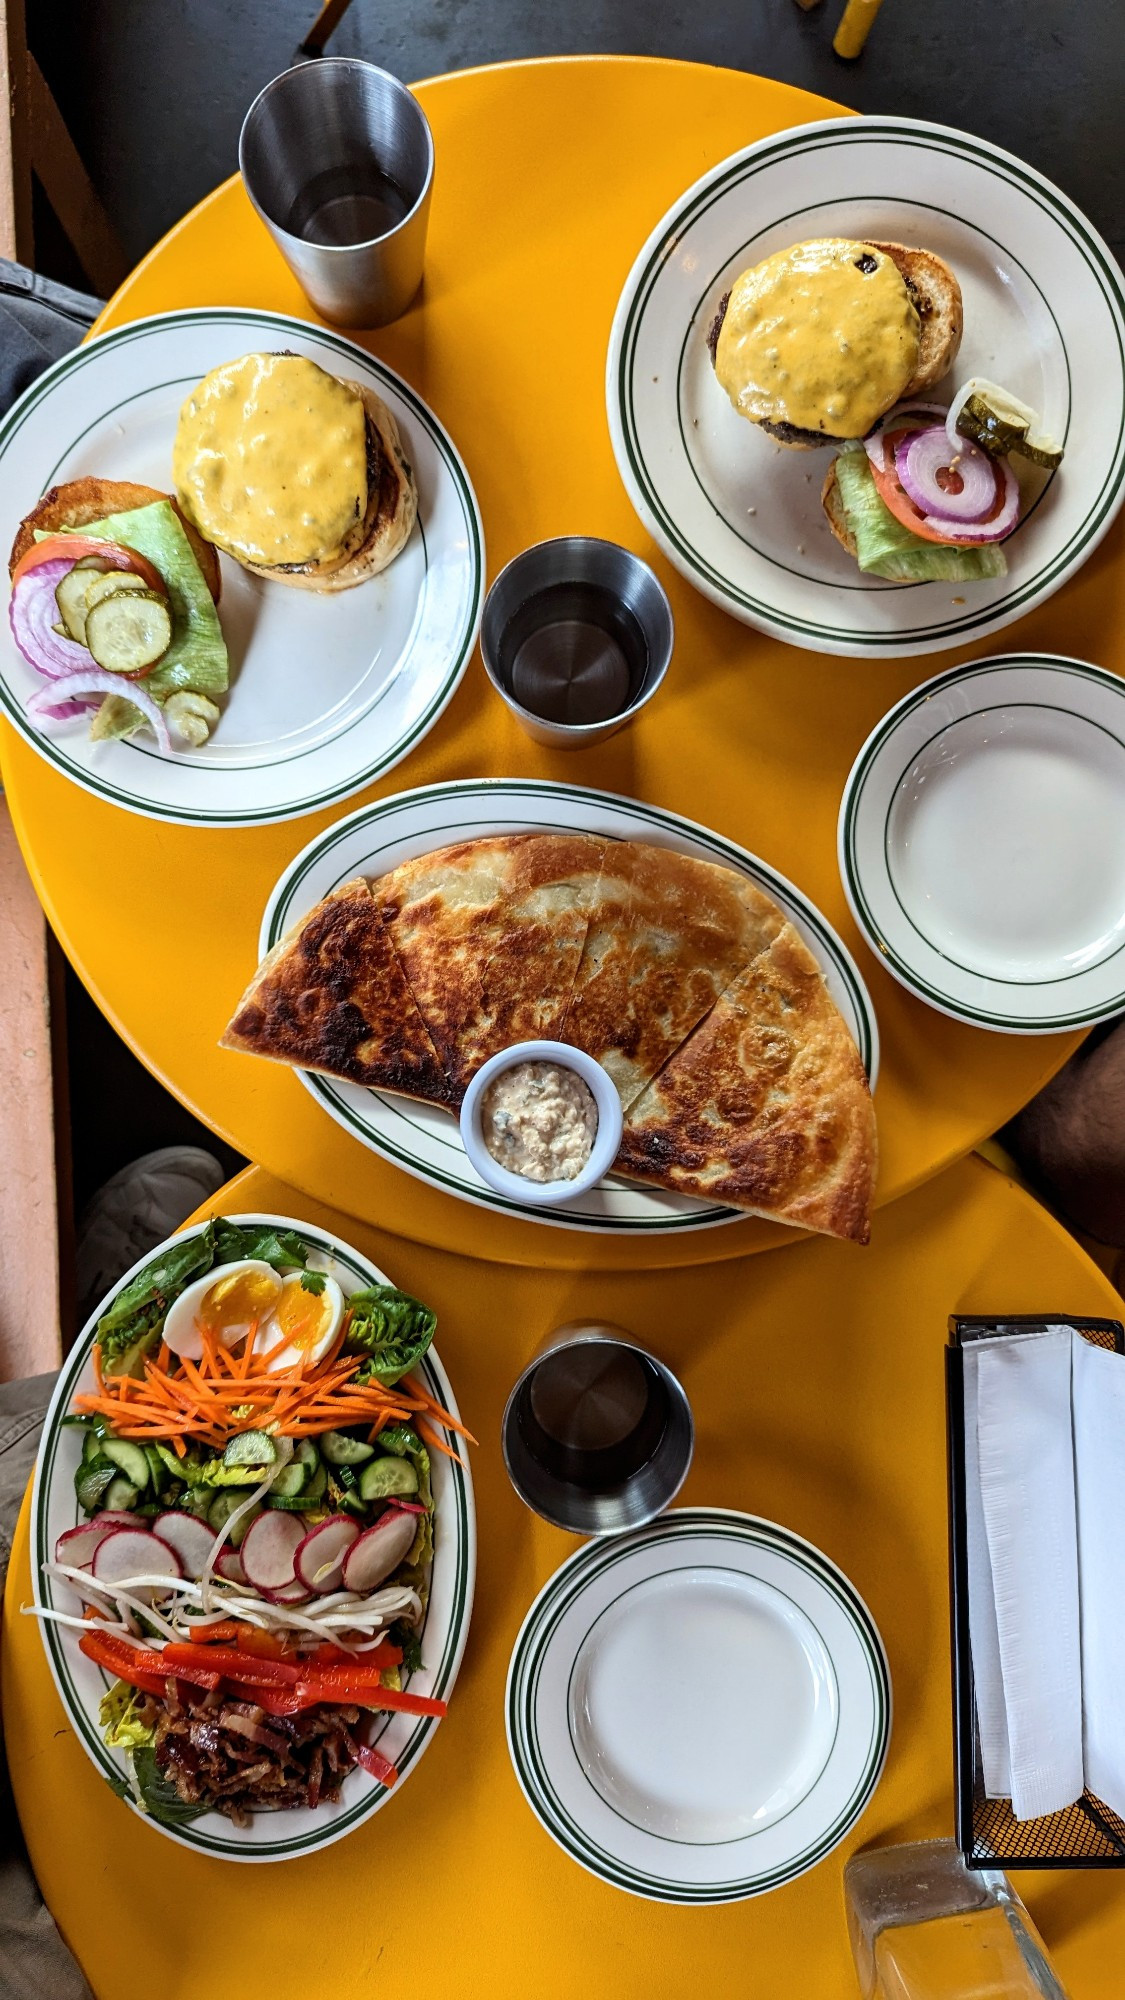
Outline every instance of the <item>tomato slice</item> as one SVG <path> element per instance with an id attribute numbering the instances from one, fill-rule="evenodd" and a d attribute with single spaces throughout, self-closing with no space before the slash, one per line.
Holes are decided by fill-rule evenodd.
<path id="1" fill-rule="evenodd" d="M 141 576 L 150 588 L 167 596 L 167 586 L 157 569 L 144 557 L 126 546 L 78 534 L 51 535 L 29 548 L 19 562 L 12 576 L 12 585 L 17 584 L 22 576 L 46 562 L 66 558 L 76 561 L 85 556 L 96 556 L 110 568 L 132 571 Z"/>

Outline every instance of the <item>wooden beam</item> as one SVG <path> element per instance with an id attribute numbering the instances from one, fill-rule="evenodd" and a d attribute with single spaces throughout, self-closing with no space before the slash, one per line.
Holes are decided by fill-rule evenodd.
<path id="1" fill-rule="evenodd" d="M 31 265 L 34 259 L 29 111 L 28 56 L 26 40 L 24 0 L 0 0 L 0 209 L 0 257 Z"/>
<path id="2" fill-rule="evenodd" d="M 310 57 L 320 57 L 329 38 L 339 24 L 350 4 L 350 0 L 325 0 L 308 35 L 299 45 L 299 52 Z"/>
<path id="3" fill-rule="evenodd" d="M 58 1367 L 62 1354 L 59 1239 L 60 1205 L 55 1142 L 55 1088 L 46 923 L 17 843 L 6 802 L 0 799 L 0 962 L 4 972 L 0 992 L 0 1242 L 8 1246 L 0 1302 L 0 1380 L 12 1380 Z"/>
<path id="4" fill-rule="evenodd" d="M 129 262 L 77 150 L 36 60 L 28 53 L 27 64 L 31 166 L 96 291 L 105 297 L 112 293 L 128 274 Z"/>

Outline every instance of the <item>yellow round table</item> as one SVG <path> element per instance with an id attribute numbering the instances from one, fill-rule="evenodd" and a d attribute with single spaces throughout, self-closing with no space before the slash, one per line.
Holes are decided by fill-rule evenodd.
<path id="1" fill-rule="evenodd" d="M 659 61 L 607 58 L 545 61 L 459 73 L 418 87 L 435 135 L 438 167 L 422 300 L 396 325 L 362 339 L 428 398 L 464 453 L 482 505 L 491 575 L 529 541 L 579 530 L 616 538 L 652 559 L 673 600 L 678 646 L 664 690 L 636 724 L 596 750 L 557 753 L 532 744 L 490 689 L 478 659 L 433 734 L 399 769 L 354 801 L 431 781 L 483 775 L 535 775 L 607 788 L 684 812 L 742 843 L 799 883 L 852 944 L 871 989 L 882 1033 L 880 1201 L 889 1203 L 966 1152 L 1031 1096 L 1075 1042 L 988 1034 L 947 1020 L 903 992 L 858 940 L 838 879 L 834 831 L 841 789 L 854 754 L 877 719 L 904 691 L 955 660 L 848 662 L 787 648 L 740 625 L 696 594 L 653 548 L 630 506 L 614 465 L 605 414 L 604 365 L 612 313 L 632 260 L 660 214 L 684 187 L 734 149 L 783 127 L 840 111 L 828 101 L 741 73 Z M 260 914 L 279 872 L 333 814 L 265 828 L 213 831 L 151 823 L 83 794 L 3 727 L 3 775 L 22 845 L 49 917 L 76 969 L 119 1032 L 164 1083 L 231 1144 L 296 1186 L 409 1237 L 498 1259 L 562 1267 L 674 1263 L 734 1257 L 791 1237 L 752 1221 L 641 1247 L 484 1214 L 416 1182 L 341 1132 L 286 1069 L 220 1050 L 217 1041 L 254 966 Z M 229 302 L 309 315 L 309 309 L 236 180 L 192 212 L 141 264 L 104 314 L 103 327 L 172 308 Z M 1124 520 L 1063 594 L 1003 635 L 1004 646 L 1071 652 L 1108 666 L 1125 607 Z"/>
<path id="2" fill-rule="evenodd" d="M 840 1881 L 848 1847 L 947 1834 L 952 1825 L 943 1344 L 949 1311 L 1066 1311 L 1118 1316 L 1122 1303 L 1084 1253 L 1027 1195 L 979 1159 L 967 1160 L 887 1212 L 867 1257 L 826 1241 L 697 1271 L 593 1275 L 488 1267 L 344 1220 L 252 1169 L 222 1190 L 216 1208 L 290 1213 L 341 1233 L 439 1311 L 438 1347 L 480 1446 L 472 1453 L 481 1531 L 477 1596 L 464 1668 L 433 1748 L 382 1814 L 323 1855 L 251 1871 L 172 1847 L 115 1800 L 65 1722 L 33 1620 L 18 1615 L 30 1592 L 26 1506 L 18 1532 L 4 1615 L 3 1709 L 13 1782 L 34 1865 L 47 1900 L 101 2000 L 131 2000 L 139 1987 L 173 2000 L 244 2000 L 251 1989 L 292 2000 L 331 1991 L 463 1993 L 467 2000 L 670 2000 L 687 1989 L 789 2000 L 855 2000 Z M 509 1652 L 529 1602 L 575 1543 L 526 1512 L 507 1483 L 497 1443 L 506 1392 L 538 1337 L 565 1318 L 597 1314 L 629 1326 L 681 1374 L 697 1417 L 697 1453 L 683 1501 L 749 1510 L 789 1525 L 835 1558 L 867 1599 L 886 1642 L 894 1685 L 895 1726 L 884 1780 L 848 1843 L 796 1883 L 751 1902 L 703 1910 L 650 1905 L 600 1883 L 568 1860 L 530 1814 L 508 1763 L 502 1699 Z M 1073 2000 L 1116 1997 L 1125 1953 L 1125 1901 L 1119 1874 L 1080 1871 L 1018 1877 Z"/>

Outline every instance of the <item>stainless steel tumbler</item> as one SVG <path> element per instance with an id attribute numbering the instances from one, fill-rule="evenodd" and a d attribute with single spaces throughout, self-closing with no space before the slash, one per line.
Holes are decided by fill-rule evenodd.
<path id="1" fill-rule="evenodd" d="M 239 163 L 247 193 L 312 305 L 325 320 L 348 327 L 382 326 L 405 312 L 421 284 L 434 164 L 433 140 L 427 120 L 413 93 L 387 72 L 355 58 L 328 58 L 304 63 L 269 82 L 248 110 L 240 136 Z"/>

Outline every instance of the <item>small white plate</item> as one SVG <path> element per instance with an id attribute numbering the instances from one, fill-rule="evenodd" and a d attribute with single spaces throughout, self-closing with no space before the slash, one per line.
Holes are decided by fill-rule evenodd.
<path id="1" fill-rule="evenodd" d="M 474 648 L 485 586 L 483 536 L 477 503 L 463 463 L 438 419 L 409 385 L 356 343 L 300 320 L 260 311 L 203 308 L 136 321 L 83 345 L 38 378 L 0 424 L 0 550 L 9 550 L 20 520 L 51 485 L 93 474 L 170 490 L 172 446 L 180 407 L 196 382 L 215 365 L 247 352 L 286 349 L 376 390 L 394 413 L 419 486 L 419 519 L 405 548 L 385 572 L 359 587 L 329 595 L 263 581 L 223 555 L 220 618 L 231 661 L 231 686 L 213 736 L 201 749 L 162 756 L 151 737 L 92 744 L 87 720 L 38 724 L 25 714 L 26 699 L 43 683 L 17 652 L 4 617 L 0 634 L 0 706 L 38 754 L 90 792 L 148 817 L 207 827 L 282 821 L 342 800 L 393 767 L 426 735 L 453 695 Z"/>
<path id="2" fill-rule="evenodd" d="M 745 849 L 672 812 L 613 794 L 548 781 L 480 779 L 428 786 L 369 804 L 315 838 L 290 864 L 277 883 L 263 916 L 258 953 L 263 958 L 287 930 L 336 887 L 359 874 L 372 880 L 408 860 L 458 841 L 524 831 L 581 831 L 660 845 L 740 871 L 779 903 L 820 965 L 826 984 L 857 1045 L 873 1089 L 878 1072 L 878 1034 L 873 1005 L 849 952 L 822 914 L 797 888 Z M 433 1107 L 317 1074 L 299 1072 L 303 1084 L 340 1124 L 364 1144 L 435 1187 L 487 1208 L 558 1226 L 613 1233 L 670 1233 L 747 1219 L 738 1210 L 609 1177 L 565 1206 L 541 1208 L 490 1189 L 469 1162 L 456 1121 Z"/>
<path id="3" fill-rule="evenodd" d="M 655 229 L 626 282 L 613 324 L 607 368 L 607 410 L 619 471 L 643 521 L 688 580 L 735 616 L 792 644 L 827 653 L 881 657 L 936 652 L 997 630 L 1053 594 L 1098 545 L 1125 498 L 1125 299 L 1120 271 L 1104 243 L 1066 196 L 1019 159 L 965 133 L 910 119 L 870 116 L 808 124 L 758 142 L 713 169 L 677 201 Z M 937 399 L 947 403 L 954 387 L 976 373 L 998 381 L 1032 405 L 1066 446 L 1064 466 L 1042 491 L 1007 544 L 1008 576 L 969 584 L 895 585 L 863 575 L 831 536 L 818 498 L 831 453 L 786 450 L 736 413 L 715 380 L 705 340 L 721 298 L 741 271 L 797 241 L 824 235 L 877 238 L 930 248 L 950 262 L 964 291 L 965 329 L 961 352 Z"/>
<path id="4" fill-rule="evenodd" d="M 861 1815 L 881 1775 L 890 1735 L 890 1680 L 881 1640 L 862 1600 L 830 1560 L 792 1532 L 751 1516 L 714 1509 L 682 1509 L 629 1536 L 583 1548 L 557 1571 L 533 1604 L 514 1648 L 507 1687 L 508 1741 L 517 1777 L 539 1820 L 572 1858 L 609 1883 L 661 1902 L 706 1903 L 741 1900 L 793 1879 L 828 1854 Z"/>
<path id="5" fill-rule="evenodd" d="M 291 1859 L 330 1845 L 371 1817 L 397 1795 L 360 1767 L 347 1775 L 339 1799 L 315 1807 L 255 1814 L 243 1829 L 215 1810 L 174 1828 L 141 1812 L 127 1792 L 123 1754 L 104 1745 L 98 1707 L 113 1678 L 81 1653 L 75 1630 L 43 1619 L 40 1628 L 48 1664 L 72 1730 L 98 1771 L 147 1825 L 182 1846 L 223 1859 L 255 1863 Z M 409 1682 L 416 1692 L 447 1700 L 456 1681 L 467 1638 L 475 1584 L 476 1536 L 474 1496 L 469 1468 L 439 1452 L 431 1455 L 434 1498 L 434 1553 L 430 1597 L 421 1634 L 423 1665 Z M 60 1374 L 44 1424 L 31 1499 L 32 1572 L 35 1604 L 73 1614 L 77 1603 L 67 1587 L 44 1575 L 41 1565 L 52 1558 L 58 1536 L 83 1518 L 74 1492 L 74 1472 L 81 1456 L 81 1431 L 63 1424 L 76 1394 L 96 1392 L 92 1353 L 97 1320 L 130 1279 L 167 1245 L 158 1244 L 123 1275 L 83 1328 Z M 271 1224 L 290 1229 L 319 1254 L 322 1266 L 346 1292 L 393 1280 L 349 1246 L 300 1220 L 256 1213 L 229 1216 L 235 1224 Z M 376 1737 L 380 1750 L 398 1766 L 400 1787 L 434 1737 L 437 1721 L 399 1713 L 383 1717 Z M 460 1414 L 446 1373 L 432 1347 L 418 1371 L 427 1390 L 453 1415 Z M 199 1233 L 201 1225 L 176 1233 L 177 1238 Z"/>
<path id="6" fill-rule="evenodd" d="M 884 717 L 863 747 L 846 783 L 839 820 L 839 860 L 843 884 L 857 922 L 886 967 L 903 985 L 943 1013 L 995 1030 L 1031 1034 L 1081 1027 L 1125 1010 L 1125 684 L 1117 676 L 1080 661 L 1045 655 L 1008 655 L 959 667 L 915 689 Z"/>

